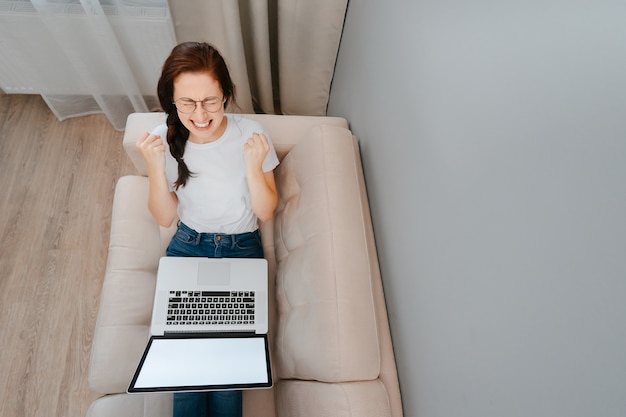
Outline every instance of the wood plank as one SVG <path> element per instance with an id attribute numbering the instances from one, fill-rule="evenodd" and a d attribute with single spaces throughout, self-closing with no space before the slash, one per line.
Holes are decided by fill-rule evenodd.
<path id="1" fill-rule="evenodd" d="M 87 376 L 90 351 L 107 253 L 112 201 L 115 183 L 120 176 L 136 172 L 121 146 L 122 133 L 115 131 L 104 115 L 87 116 L 59 122 L 38 95 L 0 95 L 0 188 L 3 192 L 0 201 L 0 328 L 3 334 L 0 343 L 0 417 L 84 416 L 91 402 L 99 396 L 89 391 Z"/>

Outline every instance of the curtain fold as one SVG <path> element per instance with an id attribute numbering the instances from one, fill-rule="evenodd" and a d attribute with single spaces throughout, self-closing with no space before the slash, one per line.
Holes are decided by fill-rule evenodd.
<path id="1" fill-rule="evenodd" d="M 279 37 L 278 48 L 279 54 L 280 102 L 283 113 L 288 114 L 313 115 L 326 115 L 328 100 L 347 7 L 347 0 L 319 0 L 315 1 L 299 0 L 278 0 L 278 19 Z"/>
<path id="2" fill-rule="evenodd" d="M 238 102 L 243 112 L 253 112 L 307 115 L 325 115 L 348 0 L 226 0 L 206 2 L 182 0 L 169 0 L 177 41 L 206 41 L 215 45 L 222 53 L 227 61 L 237 88 Z"/>

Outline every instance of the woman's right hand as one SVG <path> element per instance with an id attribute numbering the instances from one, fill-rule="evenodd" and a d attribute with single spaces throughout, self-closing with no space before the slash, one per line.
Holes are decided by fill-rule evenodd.
<path id="1" fill-rule="evenodd" d="M 166 149 L 159 135 L 156 135 L 146 132 L 136 141 L 136 147 L 141 154 L 147 166 L 149 172 L 157 173 L 158 172 L 164 172 L 165 168 L 165 151 Z"/>
<path id="2" fill-rule="evenodd" d="M 166 148 L 162 141 L 160 136 L 148 133 L 144 133 L 136 142 L 136 147 L 141 154 L 147 166 L 149 182 L 149 187 L 148 208 L 158 224 L 164 227 L 168 227 L 172 224 L 176 217 L 177 211 L 177 198 L 175 193 L 170 191 L 168 185 L 165 172 L 165 152 Z"/>

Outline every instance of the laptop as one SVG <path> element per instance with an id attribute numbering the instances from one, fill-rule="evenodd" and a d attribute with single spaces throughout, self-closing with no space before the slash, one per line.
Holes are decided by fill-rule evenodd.
<path id="1" fill-rule="evenodd" d="M 159 263 L 150 332 L 151 336 L 127 391 L 131 393 L 170 392 L 191 392 L 198 391 L 256 389 L 271 388 L 272 382 L 269 348 L 267 336 L 268 322 L 268 278 L 267 263 L 266 259 L 236 258 L 162 257 Z"/>

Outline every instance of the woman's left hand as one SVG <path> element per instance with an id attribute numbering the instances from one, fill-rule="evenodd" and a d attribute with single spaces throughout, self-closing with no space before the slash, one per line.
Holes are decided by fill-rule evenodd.
<path id="1" fill-rule="evenodd" d="M 247 141 L 244 145 L 244 158 L 246 165 L 248 171 L 252 171 L 262 169 L 262 164 L 270 149 L 268 141 L 264 134 L 255 132 Z"/>
<path id="2" fill-rule="evenodd" d="M 260 221 L 266 221 L 271 218 L 277 205 L 278 198 L 273 171 L 263 172 L 263 162 L 270 149 L 269 141 L 265 135 L 260 133 L 254 133 L 247 141 L 244 146 L 244 157 L 246 168 L 246 173 L 247 181 L 250 192 L 250 198 L 252 209 Z"/>

